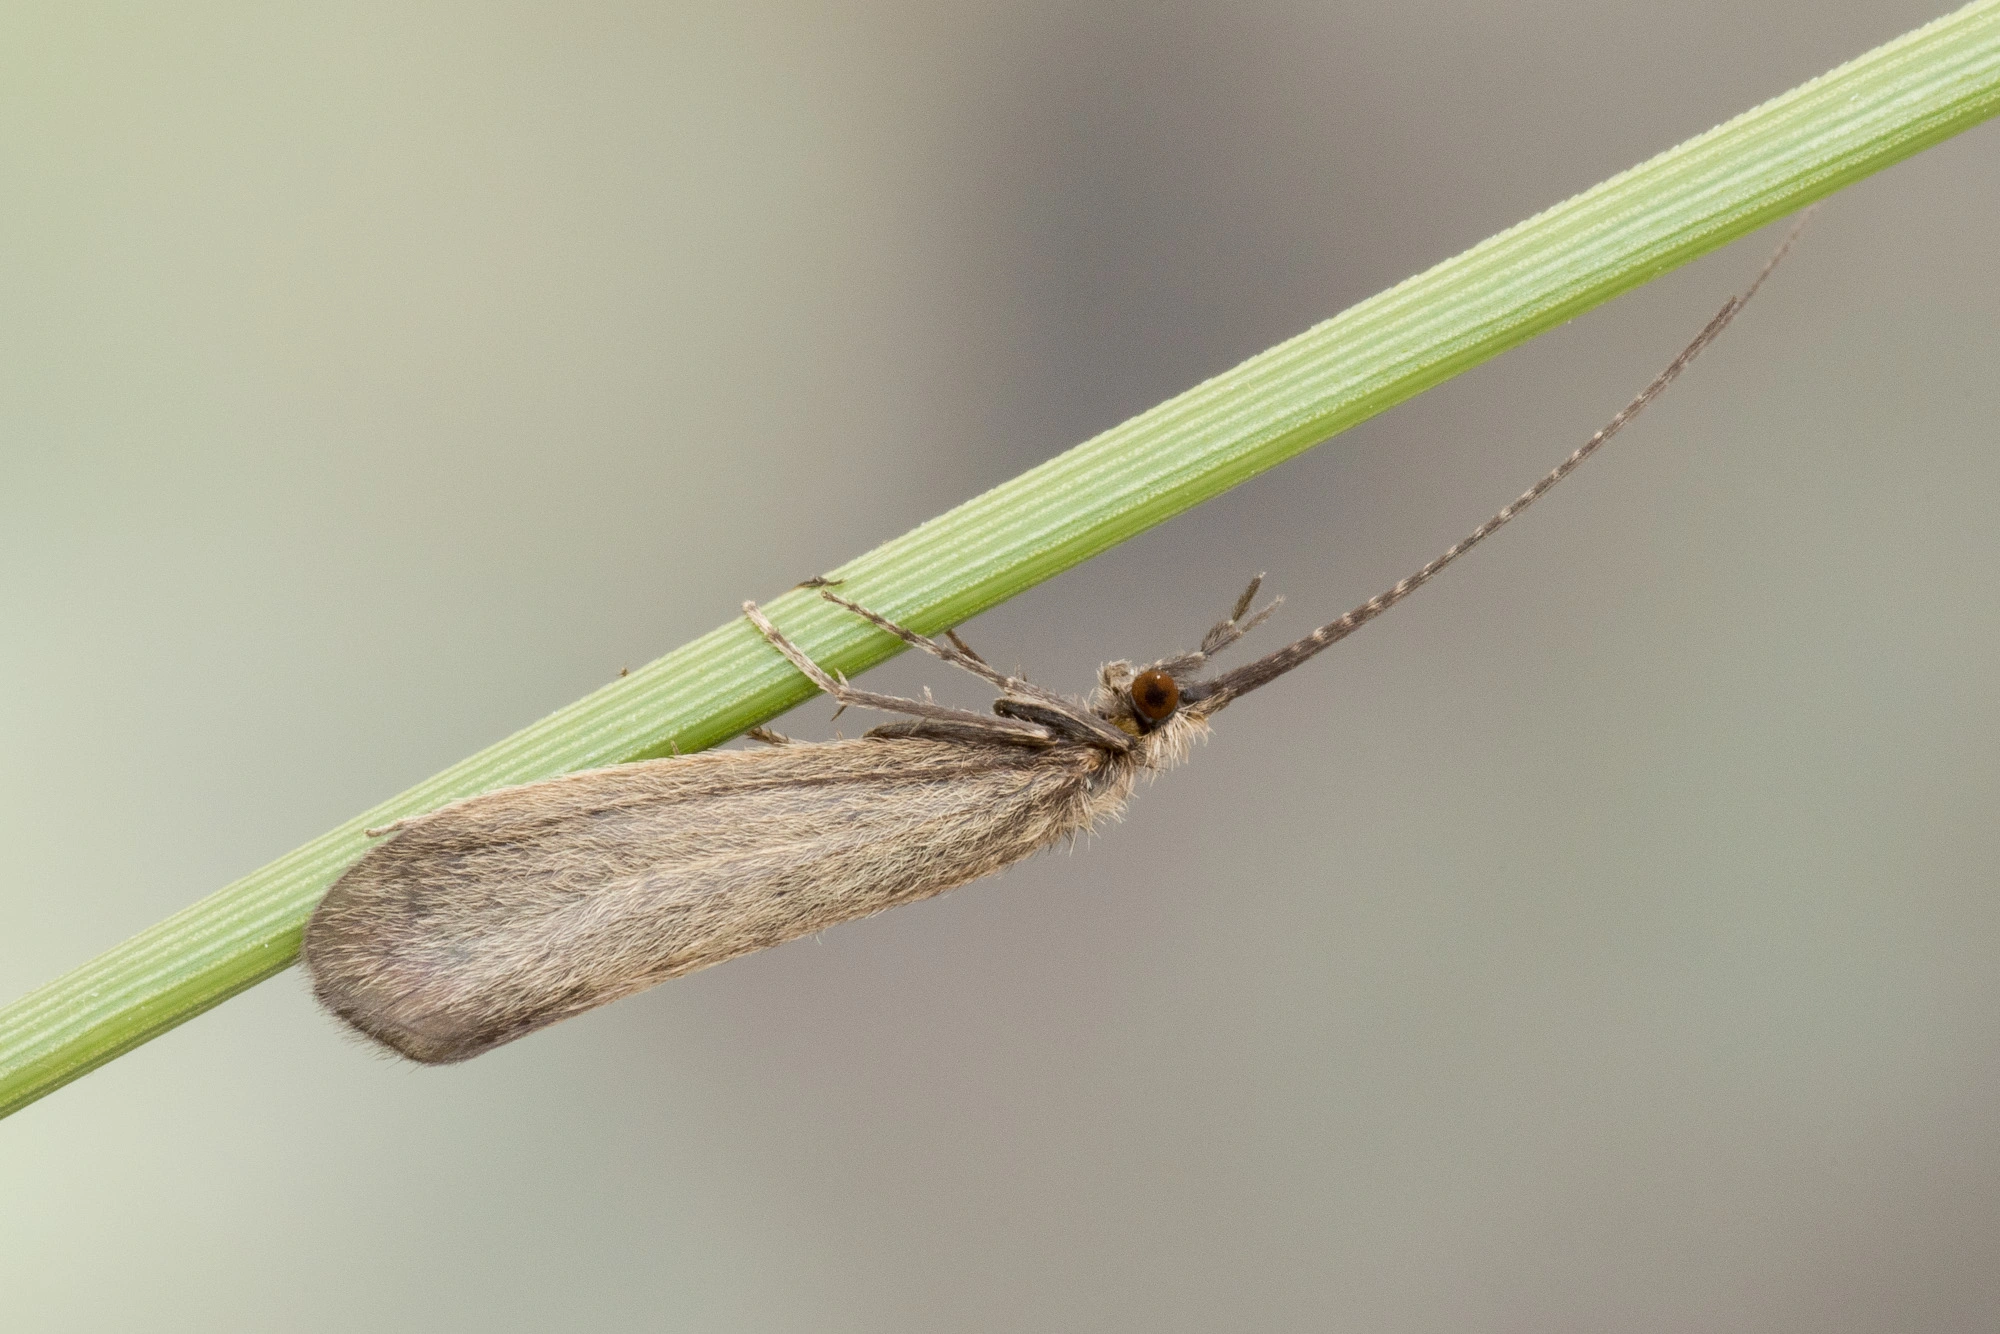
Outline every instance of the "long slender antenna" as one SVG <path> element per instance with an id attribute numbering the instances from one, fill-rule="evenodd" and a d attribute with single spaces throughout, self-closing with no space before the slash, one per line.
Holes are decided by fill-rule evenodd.
<path id="1" fill-rule="evenodd" d="M 1182 697 L 1190 703 L 1202 701 L 1210 712 L 1288 672 L 1400 602 L 1547 493 L 1628 424 L 1675 381 L 1693 360 L 1734 320 L 1789 252 L 1814 211 L 1809 208 L 1801 215 L 1747 288 L 1726 303 L 1701 332 L 1624 408 L 1599 431 L 1527 491 L 1442 554 L 1393 586 L 1297 641 L 1255 661 L 1186 689 Z"/>

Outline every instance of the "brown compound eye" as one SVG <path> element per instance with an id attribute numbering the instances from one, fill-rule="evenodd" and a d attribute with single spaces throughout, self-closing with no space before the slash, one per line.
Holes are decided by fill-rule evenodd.
<path id="1" fill-rule="evenodd" d="M 1168 718 L 1177 709 L 1180 699 L 1179 687 L 1171 674 L 1157 669 L 1149 669 L 1142 672 L 1133 680 L 1130 691 L 1133 708 L 1139 717 L 1147 723 L 1157 724 Z"/>

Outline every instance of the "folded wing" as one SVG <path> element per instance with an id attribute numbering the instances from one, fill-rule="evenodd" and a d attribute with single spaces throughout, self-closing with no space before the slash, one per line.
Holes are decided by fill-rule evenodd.
<path id="1" fill-rule="evenodd" d="M 407 1056 L 430 1063 L 462 1060 L 540 1027 L 686 972 L 963 884 L 1079 830 L 1123 801 L 1131 783 L 1096 751 L 1080 746 L 1040 750 L 909 737 L 870 737 L 851 741 L 714 752 L 590 771 L 474 797 L 405 823 L 336 882 L 307 925 L 303 954 L 319 999 L 354 1027 Z"/>

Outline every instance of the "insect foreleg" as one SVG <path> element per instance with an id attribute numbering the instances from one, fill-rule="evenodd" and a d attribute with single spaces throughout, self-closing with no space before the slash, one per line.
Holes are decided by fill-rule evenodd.
<path id="1" fill-rule="evenodd" d="M 780 632 L 752 601 L 743 604 L 744 614 L 763 636 L 805 676 L 843 707 L 861 707 L 972 727 L 989 736 L 1032 746 L 1054 745 L 1055 737 L 1048 729 L 1029 723 L 1019 723 L 924 701 L 875 693 L 855 688 L 842 677 L 824 670 Z"/>
<path id="2" fill-rule="evenodd" d="M 1007 697 L 1031 703 L 1037 721 L 1047 723 L 1068 734 L 1122 751 L 1130 748 L 1129 738 L 1075 702 L 1031 682 L 997 671 L 952 636 L 953 644 L 945 644 L 903 627 L 883 616 L 821 588 L 821 596 L 945 662 L 955 665 L 1000 688 Z M 996 705 L 996 711 L 1025 719 L 1027 715 Z"/>
<path id="3" fill-rule="evenodd" d="M 952 665 L 957 666 L 1004 690 L 1019 690 L 1023 687 L 1034 688 L 991 667 L 985 660 L 962 645 L 952 633 L 952 644 L 944 644 L 900 625 L 877 613 L 821 588 L 821 596 L 908 643 Z"/>
<path id="4" fill-rule="evenodd" d="M 957 650 L 976 662 L 984 664 L 986 660 L 974 650 L 958 634 L 955 629 L 948 629 L 945 633 L 945 637 Z"/>

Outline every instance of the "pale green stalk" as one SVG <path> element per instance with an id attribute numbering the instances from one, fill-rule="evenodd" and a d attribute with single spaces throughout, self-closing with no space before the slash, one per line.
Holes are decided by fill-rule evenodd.
<path id="1" fill-rule="evenodd" d="M 1508 230 L 854 560 L 837 571 L 848 596 L 923 631 L 948 627 L 1096 554 L 1533 335 L 1991 116 L 2000 106 L 2000 0 L 1980 0 Z M 283 969 L 295 959 L 303 921 L 326 887 L 364 849 L 363 829 L 468 794 L 576 769 L 711 746 L 805 699 L 810 685 L 737 619 L 353 819 L 0 1011 L 0 1114 L 8 1113 Z M 769 611 L 817 660 L 853 675 L 889 656 L 898 644 L 808 593 L 794 591 L 768 602 Z"/>

